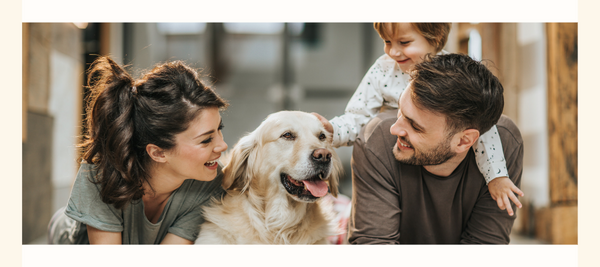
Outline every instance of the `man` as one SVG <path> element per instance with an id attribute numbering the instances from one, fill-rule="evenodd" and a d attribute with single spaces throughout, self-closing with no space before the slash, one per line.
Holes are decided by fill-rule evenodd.
<path id="1" fill-rule="evenodd" d="M 398 111 L 385 112 L 374 118 L 361 132 L 354 146 L 352 161 L 352 179 L 353 183 L 352 210 L 349 228 L 349 242 L 355 244 L 437 244 L 482 243 L 508 244 L 510 232 L 515 218 L 498 208 L 497 203 L 490 195 L 484 179 L 476 164 L 475 151 L 471 148 L 481 135 L 496 123 L 503 147 L 490 149 L 503 149 L 510 179 L 519 187 L 523 163 L 523 145 L 519 130 L 509 118 L 501 115 L 503 107 L 503 89 L 497 78 L 482 64 L 464 55 L 451 54 L 438 56 L 415 66 L 410 84 L 399 100 Z"/>

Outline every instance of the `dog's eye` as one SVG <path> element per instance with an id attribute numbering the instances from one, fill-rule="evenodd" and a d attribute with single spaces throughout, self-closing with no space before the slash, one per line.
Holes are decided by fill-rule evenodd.
<path id="1" fill-rule="evenodd" d="M 319 138 L 321 141 L 325 140 L 326 139 L 326 135 L 324 133 L 320 133 Z"/>
<path id="2" fill-rule="evenodd" d="M 295 138 L 295 137 L 292 133 L 288 132 L 285 132 L 285 133 L 281 135 L 281 137 L 289 140 L 294 140 Z"/>

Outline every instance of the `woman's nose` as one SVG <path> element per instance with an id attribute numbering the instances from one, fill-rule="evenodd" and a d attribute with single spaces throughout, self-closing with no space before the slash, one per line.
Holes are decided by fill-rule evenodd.
<path id="1" fill-rule="evenodd" d="M 220 153 L 223 152 L 227 150 L 228 146 L 222 137 L 221 135 L 220 142 L 217 146 L 216 145 L 214 150 L 216 153 Z"/>

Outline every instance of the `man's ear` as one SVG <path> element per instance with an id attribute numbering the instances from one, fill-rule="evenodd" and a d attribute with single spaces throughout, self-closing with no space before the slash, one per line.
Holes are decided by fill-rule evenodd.
<path id="1" fill-rule="evenodd" d="M 161 148 L 153 144 L 149 144 L 146 146 L 146 150 L 151 159 L 157 162 L 162 163 L 166 162 L 166 158 L 165 151 Z"/>
<path id="2" fill-rule="evenodd" d="M 459 153 L 462 153 L 469 150 L 475 143 L 478 139 L 480 135 L 478 130 L 474 129 L 466 129 L 460 133 L 460 138 L 457 146 L 456 147 L 457 151 L 455 152 Z"/>

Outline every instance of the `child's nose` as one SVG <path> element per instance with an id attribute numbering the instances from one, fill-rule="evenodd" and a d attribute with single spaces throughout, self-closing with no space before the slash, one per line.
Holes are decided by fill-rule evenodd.
<path id="1" fill-rule="evenodd" d="M 392 54 L 394 56 L 400 56 L 402 53 L 401 49 L 399 47 L 393 46 L 391 49 L 390 54 Z"/>

